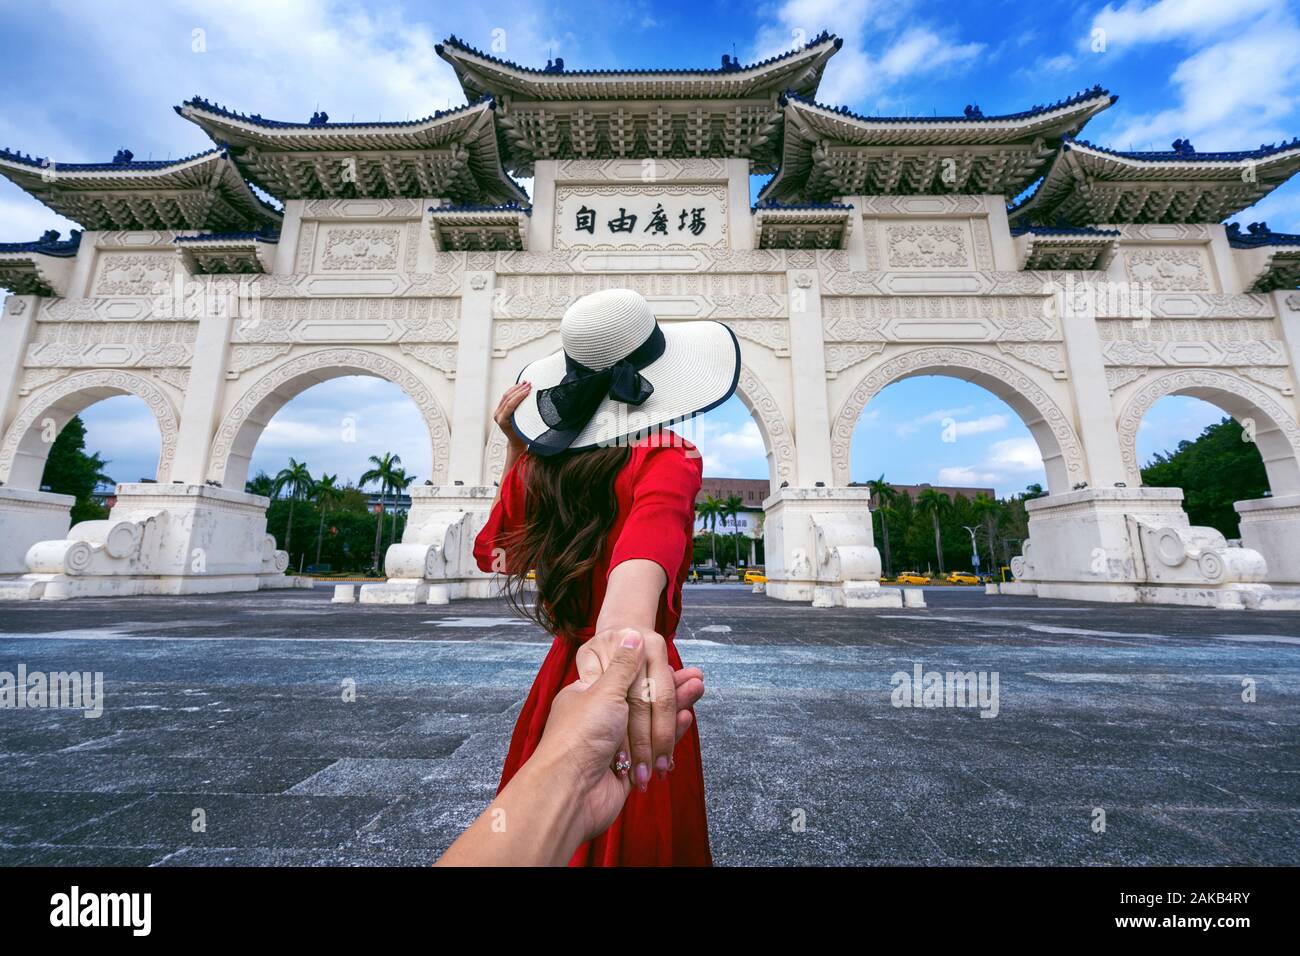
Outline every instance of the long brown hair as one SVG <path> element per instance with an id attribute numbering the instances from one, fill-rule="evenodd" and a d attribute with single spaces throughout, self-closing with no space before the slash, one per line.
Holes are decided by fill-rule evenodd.
<path id="1" fill-rule="evenodd" d="M 614 482 L 631 451 L 626 444 L 609 447 L 563 453 L 546 457 L 529 456 L 522 462 L 525 511 L 524 521 L 503 543 L 505 554 L 505 594 L 515 609 L 551 633 L 575 639 L 577 631 L 589 622 L 592 571 L 604 554 L 607 535 L 618 513 Z M 536 572 L 536 601 L 528 605 L 528 571 Z"/>

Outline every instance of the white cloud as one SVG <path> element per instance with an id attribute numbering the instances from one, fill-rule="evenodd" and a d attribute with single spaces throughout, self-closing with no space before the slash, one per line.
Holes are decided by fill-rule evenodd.
<path id="1" fill-rule="evenodd" d="M 902 437 L 917 433 L 924 426 L 937 424 L 946 430 L 951 421 L 954 435 L 960 437 L 996 431 L 1006 428 L 1010 420 L 1005 414 L 991 414 L 972 419 L 959 419 L 958 416 L 970 413 L 974 406 L 964 406 L 959 408 L 950 408 L 938 409 L 900 424 L 896 428 L 897 434 Z"/>
<path id="2" fill-rule="evenodd" d="M 761 433 L 753 419 L 738 424 L 717 421 L 702 417 L 695 419 L 691 426 L 680 429 L 685 436 L 699 447 L 703 458 L 705 475 L 725 477 L 763 477 L 767 475 L 766 450 Z"/>
<path id="3" fill-rule="evenodd" d="M 1204 38 L 1217 34 L 1226 28 L 1262 13 L 1283 9 L 1286 4 L 1277 0 L 1159 0 L 1153 4 L 1140 0 L 1129 0 L 1120 7 L 1108 3 L 1093 19 L 1092 28 L 1104 30 L 1107 49 L 1131 47 L 1139 44 L 1187 38 Z M 1090 48 L 1092 41 L 1091 34 L 1080 42 L 1081 47 Z"/>
<path id="4" fill-rule="evenodd" d="M 972 468 L 964 466 L 955 466 L 938 469 L 938 483 L 942 485 L 969 486 L 985 486 L 996 485 L 1002 476 L 991 472 L 979 472 Z"/>
<path id="5" fill-rule="evenodd" d="M 1179 38 L 1203 44 L 1178 63 L 1169 80 L 1177 92 L 1177 106 L 1133 117 L 1106 138 L 1117 147 L 1166 149 L 1173 138 L 1188 137 L 1201 150 L 1241 149 L 1288 138 L 1292 134 L 1286 123 L 1293 115 L 1300 88 L 1300 27 L 1286 4 L 1255 2 L 1233 4 L 1165 1 L 1146 8 L 1131 3 L 1117 11 L 1107 7 L 1093 23 L 1107 30 L 1108 49 Z"/>
<path id="6" fill-rule="evenodd" d="M 1022 437 L 995 442 L 990 446 L 986 467 L 1001 472 L 1020 472 L 1041 471 L 1043 467 L 1042 454 L 1035 440 L 1031 437 Z"/>
<path id="7" fill-rule="evenodd" d="M 844 39 L 844 45 L 829 64 L 817 94 L 819 101 L 837 104 L 859 102 L 868 97 L 879 97 L 895 84 L 921 72 L 936 72 L 945 67 L 956 68 L 973 61 L 984 49 L 983 43 L 957 43 L 928 27 L 910 22 L 907 2 L 885 3 L 872 0 L 787 0 L 774 11 L 775 22 L 761 27 L 756 38 L 752 57 L 756 60 L 783 53 L 826 29 Z M 868 40 L 886 52 L 875 57 L 865 48 Z M 911 23 L 900 32 L 900 23 Z"/>

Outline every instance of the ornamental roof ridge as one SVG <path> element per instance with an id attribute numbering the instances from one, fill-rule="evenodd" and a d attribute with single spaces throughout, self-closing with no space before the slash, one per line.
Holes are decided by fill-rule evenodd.
<path id="1" fill-rule="evenodd" d="M 0 160 L 12 162 L 38 169 L 50 168 L 48 164 L 61 171 L 105 171 L 120 170 L 127 171 L 160 170 L 179 166 L 216 155 L 226 155 L 227 150 L 220 146 L 176 159 L 154 160 L 116 159 L 110 162 L 86 163 L 70 163 L 56 162 L 46 157 L 34 157 L 0 146 Z M 131 155 L 129 151 L 121 150 L 118 155 Z"/>
<path id="2" fill-rule="evenodd" d="M 430 207 L 429 211 L 435 213 L 475 213 L 498 212 L 522 212 L 528 216 L 532 215 L 532 207 L 511 201 L 507 203 L 495 204 L 462 204 L 434 207 Z"/>
<path id="3" fill-rule="evenodd" d="M 278 230 L 262 232 L 245 231 L 225 232 L 211 232 L 193 236 L 178 236 L 173 239 L 173 243 L 192 243 L 208 241 L 221 242 L 246 241 L 250 240 L 271 243 L 278 243 L 281 234 Z"/>
<path id="4" fill-rule="evenodd" d="M 751 206 L 751 214 L 763 211 L 829 210 L 850 210 L 854 208 L 852 204 L 835 202 L 801 202 L 786 204 L 771 200 L 762 200 Z"/>
<path id="5" fill-rule="evenodd" d="M 471 46 L 453 34 L 440 44 L 435 45 L 435 51 L 441 56 L 444 47 L 450 46 L 500 66 L 527 74 L 541 76 L 578 76 L 597 77 L 601 76 L 672 75 L 723 75 L 757 69 L 777 63 L 830 41 L 839 49 L 844 41 L 827 30 L 823 31 L 802 46 L 753 63 L 743 64 L 728 59 L 731 65 L 722 67 L 677 69 L 671 68 L 617 69 L 590 69 L 574 70 L 528 67 L 513 61 L 497 57 Z"/>
<path id="6" fill-rule="evenodd" d="M 47 231 L 40 239 L 28 242 L 0 243 L 0 254 L 21 253 L 36 253 L 59 257 L 69 257 L 75 255 L 79 248 L 82 237 L 82 230 L 70 230 L 70 237 L 66 240 L 60 240 L 58 230 Z"/>
<path id="7" fill-rule="evenodd" d="M 1264 246 L 1289 246 L 1300 245 L 1300 235 L 1273 232 L 1263 221 L 1248 224 L 1246 233 L 1242 233 L 1240 223 L 1231 223 L 1226 226 L 1227 237 L 1230 245 L 1235 248 L 1256 248 Z"/>
<path id="8" fill-rule="evenodd" d="M 244 114 L 213 103 L 203 97 L 196 95 L 172 108 L 181 116 L 185 108 L 201 110 L 211 114 L 266 128 L 305 130 L 353 129 L 364 128 L 409 128 L 424 125 L 478 107 L 486 101 L 489 109 L 495 110 L 495 100 L 491 93 L 486 93 L 473 101 L 412 120 L 357 122 L 329 122 L 326 114 L 317 112 L 316 117 L 326 117 L 322 120 L 315 118 L 306 122 L 293 122 L 267 119 L 259 114 Z"/>
<path id="9" fill-rule="evenodd" d="M 1048 105 L 1036 105 L 1026 110 L 1007 114 L 986 115 L 976 106 L 968 106 L 965 114 L 961 116 L 870 116 L 857 113 L 844 106 L 831 106 L 803 96 L 792 90 L 786 89 L 777 102 L 783 107 L 792 100 L 802 104 L 860 121 L 904 124 L 909 123 L 969 123 L 992 122 L 1022 119 L 1038 116 L 1102 97 L 1108 97 L 1112 105 L 1119 97 L 1097 84 L 1092 87 Z"/>
<path id="10" fill-rule="evenodd" d="M 1182 144 L 1180 148 L 1163 151 L 1126 151 L 1107 148 L 1085 140 L 1070 138 L 1063 143 L 1063 148 L 1067 150 L 1076 147 L 1082 147 L 1102 154 L 1140 161 L 1171 162 L 1237 162 L 1243 159 L 1257 159 L 1300 148 L 1300 135 L 1291 140 L 1275 144 L 1262 144 L 1257 149 L 1249 150 L 1197 152 L 1187 140 L 1175 140 L 1175 145 Z"/>
<path id="11" fill-rule="evenodd" d="M 1010 235 L 1015 236 L 1029 234 L 1039 236 L 1083 236 L 1116 237 L 1121 236 L 1121 231 L 1117 229 L 1106 229 L 1089 226 L 1078 227 L 1070 226 L 1053 226 L 1021 225 L 1010 228 Z"/>

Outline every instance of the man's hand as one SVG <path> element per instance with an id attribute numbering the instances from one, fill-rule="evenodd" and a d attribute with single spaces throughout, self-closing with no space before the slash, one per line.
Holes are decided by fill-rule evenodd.
<path id="1" fill-rule="evenodd" d="M 644 643 L 644 661 L 629 692 L 629 712 L 626 737 L 618 755 L 620 762 L 631 758 L 633 782 L 644 792 L 650 781 L 651 767 L 662 781 L 672 767 L 672 754 L 676 743 L 689 729 L 693 716 L 690 709 L 704 694 L 703 676 L 698 668 L 687 668 L 674 672 L 668 661 L 666 641 L 662 636 L 649 629 L 612 628 L 595 635 L 578 650 L 576 660 L 580 682 L 592 683 L 607 669 L 627 632 L 640 633 Z"/>

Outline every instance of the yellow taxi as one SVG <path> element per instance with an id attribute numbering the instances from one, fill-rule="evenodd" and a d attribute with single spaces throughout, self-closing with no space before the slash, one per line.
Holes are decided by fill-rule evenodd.
<path id="1" fill-rule="evenodd" d="M 947 575 L 945 579 L 947 583 L 958 585 L 978 585 L 980 581 L 979 577 L 969 572 L 956 571 Z"/>
<path id="2" fill-rule="evenodd" d="M 750 584 L 765 584 L 767 580 L 766 576 L 759 570 L 750 569 L 745 572 L 743 578 L 743 583 Z"/>
<path id="3" fill-rule="evenodd" d="M 922 585 L 930 583 L 930 577 L 915 572 L 902 572 L 896 578 L 896 583 L 907 585 Z"/>

